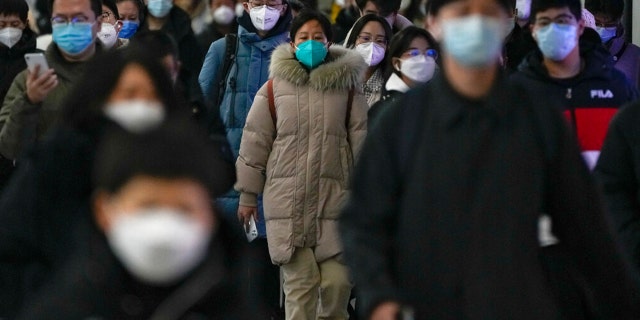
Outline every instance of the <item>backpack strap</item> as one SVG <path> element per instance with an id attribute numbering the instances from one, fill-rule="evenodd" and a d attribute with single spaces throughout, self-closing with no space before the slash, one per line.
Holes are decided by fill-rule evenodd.
<path id="1" fill-rule="evenodd" d="M 219 107 L 224 96 L 226 89 L 226 80 L 236 57 L 237 43 L 237 34 L 230 33 L 225 36 L 225 42 L 226 46 L 225 55 L 224 61 L 218 74 L 218 94 L 214 103 L 216 103 L 216 107 Z"/>
<path id="2" fill-rule="evenodd" d="M 275 106 L 275 102 L 273 88 L 273 79 L 269 79 L 267 83 L 268 97 L 269 109 L 274 126 L 275 128 L 277 123 L 277 118 Z"/>

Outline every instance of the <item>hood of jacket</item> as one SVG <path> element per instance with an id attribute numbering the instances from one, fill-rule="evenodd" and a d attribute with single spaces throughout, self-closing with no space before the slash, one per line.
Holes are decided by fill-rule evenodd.
<path id="1" fill-rule="evenodd" d="M 337 45 L 330 46 L 326 60 L 322 64 L 311 70 L 302 65 L 296 58 L 292 47 L 289 43 L 278 46 L 273 52 L 269 69 L 270 74 L 270 78 L 280 78 L 299 86 L 304 85 L 309 85 L 312 89 L 320 91 L 337 90 L 348 90 L 360 86 L 365 71 L 367 67 L 362 57 L 356 52 Z"/>
<path id="2" fill-rule="evenodd" d="M 584 41 L 580 41 L 580 56 L 585 62 L 585 68 L 573 80 L 580 81 L 585 79 L 600 78 L 607 80 L 611 79 L 611 71 L 614 67 L 613 59 L 607 50 L 603 46 Z M 556 80 L 550 77 L 546 68 L 543 63 L 543 56 L 540 50 L 536 49 L 528 54 L 517 69 L 526 75 L 540 80 L 556 82 Z M 567 79 L 562 79 L 562 81 L 567 81 Z"/>

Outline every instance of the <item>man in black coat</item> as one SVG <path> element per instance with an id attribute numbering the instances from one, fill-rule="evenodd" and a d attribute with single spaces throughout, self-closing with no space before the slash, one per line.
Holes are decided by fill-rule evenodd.
<path id="1" fill-rule="evenodd" d="M 557 319 L 568 316 L 547 277 L 547 271 L 539 256 L 538 218 L 544 211 L 554 219 L 554 232 L 564 245 L 564 255 L 590 286 L 593 300 L 598 302 L 597 317 L 604 319 L 632 319 L 638 315 L 633 295 L 637 292 L 627 266 L 619 253 L 601 209 L 600 201 L 587 169 L 581 160 L 577 144 L 558 111 L 550 106 L 534 107 L 525 90 L 506 81 L 500 75 L 498 59 L 507 27 L 508 3 L 501 0 L 431 0 L 435 26 L 442 29 L 443 72 L 425 86 L 409 92 L 382 114 L 367 138 L 353 177 L 352 196 L 343 213 L 340 227 L 345 256 L 359 291 L 358 302 L 364 315 L 373 319 L 396 319 L 397 313 L 413 313 L 415 319 Z"/>

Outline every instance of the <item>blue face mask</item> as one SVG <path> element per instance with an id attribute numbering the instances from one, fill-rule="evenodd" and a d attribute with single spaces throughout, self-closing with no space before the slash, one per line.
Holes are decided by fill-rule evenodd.
<path id="1" fill-rule="evenodd" d="M 573 25 L 565 25 L 552 23 L 535 31 L 535 35 L 538 45 L 545 58 L 555 61 L 560 61 L 565 59 L 578 44 L 577 26 Z"/>
<path id="2" fill-rule="evenodd" d="M 57 25 L 53 25 L 52 30 L 53 43 L 54 41 L 60 49 L 70 55 L 77 55 L 85 50 L 93 43 L 94 39 L 92 29 L 93 23 L 82 22 L 84 23 L 73 23 Z"/>
<path id="3" fill-rule="evenodd" d="M 132 37 L 136 32 L 140 24 L 134 21 L 125 20 L 124 22 L 123 20 L 123 26 L 118 36 L 121 38 L 128 39 Z"/>
<path id="4" fill-rule="evenodd" d="M 169 13 L 173 6 L 173 4 L 172 0 L 149 0 L 147 6 L 147 8 L 150 14 L 155 17 L 159 18 L 163 18 Z"/>
<path id="5" fill-rule="evenodd" d="M 607 43 L 607 42 L 616 37 L 617 31 L 617 27 L 596 27 L 596 29 L 595 29 L 598 33 L 603 43 Z"/>
<path id="6" fill-rule="evenodd" d="M 328 52 L 326 45 L 320 42 L 313 40 L 307 40 L 296 47 L 295 56 L 302 64 L 311 69 L 315 68 L 323 62 Z"/>
<path id="7" fill-rule="evenodd" d="M 502 48 L 502 42 L 506 35 L 508 27 L 504 21 L 496 18 L 492 18 L 480 15 L 472 15 L 470 16 L 443 21 L 442 25 L 444 49 L 455 61 L 464 66 L 473 68 L 490 66 L 492 64 L 497 62 Z"/>

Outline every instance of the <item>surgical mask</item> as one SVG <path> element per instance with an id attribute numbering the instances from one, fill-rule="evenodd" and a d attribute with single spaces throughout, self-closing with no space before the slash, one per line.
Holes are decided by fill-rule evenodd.
<path id="1" fill-rule="evenodd" d="M 117 41 L 118 35 L 115 28 L 112 24 L 108 23 L 102 23 L 101 29 L 102 30 L 96 34 L 98 38 L 105 47 L 106 48 L 108 49 L 113 48 Z"/>
<path id="2" fill-rule="evenodd" d="M 119 35 L 120 38 L 128 39 L 132 37 L 136 32 L 139 26 L 139 23 L 134 21 L 126 20 L 125 20 L 121 29 Z"/>
<path id="3" fill-rule="evenodd" d="M 264 4 L 263 6 L 251 8 L 250 13 L 250 17 L 253 24 L 257 30 L 262 31 L 268 31 L 272 29 L 276 24 L 279 19 L 280 15 L 280 10 L 270 7 Z"/>
<path id="4" fill-rule="evenodd" d="M 554 61 L 560 61 L 566 58 L 577 45 L 578 43 L 577 26 L 573 25 L 564 25 L 552 23 L 535 31 L 535 37 L 539 47 L 544 56 Z"/>
<path id="5" fill-rule="evenodd" d="M 617 31 L 617 27 L 599 27 L 597 26 L 595 30 L 598 32 L 603 43 L 607 43 L 610 40 L 616 37 Z"/>
<path id="6" fill-rule="evenodd" d="M 107 117 L 108 117 L 125 129 L 131 132 L 138 133 L 150 130 L 160 125 L 165 117 L 165 111 L 163 107 L 160 103 L 147 101 L 148 100 L 127 100 L 121 102 L 113 103 L 105 106 L 104 111 Z"/>
<path id="7" fill-rule="evenodd" d="M 355 49 L 364 59 L 368 66 L 376 66 L 384 59 L 385 55 L 386 48 L 376 43 L 372 42 L 363 43 L 356 46 Z"/>
<path id="8" fill-rule="evenodd" d="M 516 0 L 517 18 L 521 20 L 524 20 L 529 18 L 530 14 L 531 4 L 531 0 Z"/>
<path id="9" fill-rule="evenodd" d="M 54 24 L 52 28 L 52 36 L 53 40 L 61 50 L 71 55 L 76 55 L 86 50 L 94 41 L 92 27 L 94 23 L 82 22 L 83 23 Z"/>
<path id="10" fill-rule="evenodd" d="M 415 82 L 422 83 L 428 82 L 433 76 L 435 70 L 436 64 L 435 60 L 431 57 L 427 57 L 424 55 L 417 56 L 401 60 L 401 65 L 399 69 L 396 66 L 396 70 L 400 71 L 403 75 Z"/>
<path id="11" fill-rule="evenodd" d="M 11 48 L 21 39 L 23 31 L 21 29 L 9 27 L 5 27 L 7 28 L 0 29 L 0 42 L 9 48 Z"/>
<path id="12" fill-rule="evenodd" d="M 116 218 L 111 227 L 106 233 L 109 244 L 114 254 L 129 272 L 135 277 L 143 282 L 155 285 L 171 285 L 179 281 L 196 268 L 205 258 L 210 240 L 211 234 L 197 221 L 183 213 L 167 208 L 155 208 L 132 213 L 122 214 Z"/>
<path id="13" fill-rule="evenodd" d="M 243 3 L 238 3 L 237 5 L 236 3 L 235 13 L 237 17 L 241 17 L 244 14 L 245 10 L 243 5 L 241 4 Z"/>
<path id="14" fill-rule="evenodd" d="M 442 22 L 442 32 L 444 49 L 460 64 L 467 67 L 486 67 L 497 61 L 501 51 L 503 38 L 505 38 L 507 29 L 506 24 L 502 19 L 492 18 L 480 15 L 472 15 L 466 17 L 447 20 Z"/>
<path id="15" fill-rule="evenodd" d="M 309 68 L 312 69 L 321 64 L 324 60 L 328 52 L 326 45 L 320 42 L 313 40 L 307 40 L 296 47 L 295 57 L 304 65 Z"/>
<path id="16" fill-rule="evenodd" d="M 220 25 L 228 25 L 232 23 L 235 17 L 235 13 L 233 9 L 227 6 L 223 5 L 214 10 L 213 14 L 213 18 L 216 23 Z"/>
<path id="17" fill-rule="evenodd" d="M 147 6 L 149 13 L 153 16 L 159 18 L 164 18 L 169 13 L 173 6 L 173 4 L 172 0 L 149 0 Z"/>

